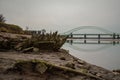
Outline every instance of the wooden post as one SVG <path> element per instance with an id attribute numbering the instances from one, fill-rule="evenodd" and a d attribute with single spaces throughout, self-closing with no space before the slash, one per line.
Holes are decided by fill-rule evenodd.
<path id="1" fill-rule="evenodd" d="M 100 34 L 98 34 L 98 44 L 100 44 Z"/>

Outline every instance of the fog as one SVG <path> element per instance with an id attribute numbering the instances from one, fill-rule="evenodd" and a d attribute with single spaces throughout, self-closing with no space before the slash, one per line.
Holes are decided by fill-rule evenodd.
<path id="1" fill-rule="evenodd" d="M 115 32 L 119 32 L 120 28 L 120 10 L 119 8 L 120 0 L 0 0 L 0 14 L 3 14 L 7 20 L 6 23 L 15 24 L 21 26 L 25 30 L 27 25 L 29 28 L 29 30 L 38 30 L 45 29 L 48 31 L 54 31 L 58 30 L 60 32 L 65 32 L 71 29 L 82 26 L 95 26 L 107 29 L 108 30 Z"/>

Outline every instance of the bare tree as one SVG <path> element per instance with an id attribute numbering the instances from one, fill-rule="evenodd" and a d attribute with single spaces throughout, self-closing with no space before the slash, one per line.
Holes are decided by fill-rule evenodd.
<path id="1" fill-rule="evenodd" d="M 0 22 L 4 22 L 3 23 L 6 21 L 4 16 L 1 14 L 0 15 Z"/>

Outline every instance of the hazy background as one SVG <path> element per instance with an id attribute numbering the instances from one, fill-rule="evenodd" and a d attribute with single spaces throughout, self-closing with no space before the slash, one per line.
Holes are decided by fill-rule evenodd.
<path id="1" fill-rule="evenodd" d="M 77 27 L 82 26 L 96 26 L 104 28 L 108 30 L 113 30 L 113 32 L 119 32 L 120 28 L 120 0 L 0 0 L 0 14 L 3 14 L 5 17 L 7 21 L 7 23 L 15 24 L 20 26 L 24 29 L 28 26 L 30 30 L 38 30 L 45 29 L 49 31 L 53 31 L 57 30 L 61 32 L 64 32 Z"/>

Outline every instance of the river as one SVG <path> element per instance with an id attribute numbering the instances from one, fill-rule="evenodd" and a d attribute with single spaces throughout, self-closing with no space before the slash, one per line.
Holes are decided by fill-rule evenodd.
<path id="1" fill-rule="evenodd" d="M 72 44 L 72 45 L 68 43 L 65 43 L 63 47 L 64 49 L 69 50 L 69 53 L 74 56 L 85 61 L 95 65 L 100 66 L 107 69 L 111 70 L 116 69 L 120 69 L 120 44 L 112 45 L 114 44 Z"/>

